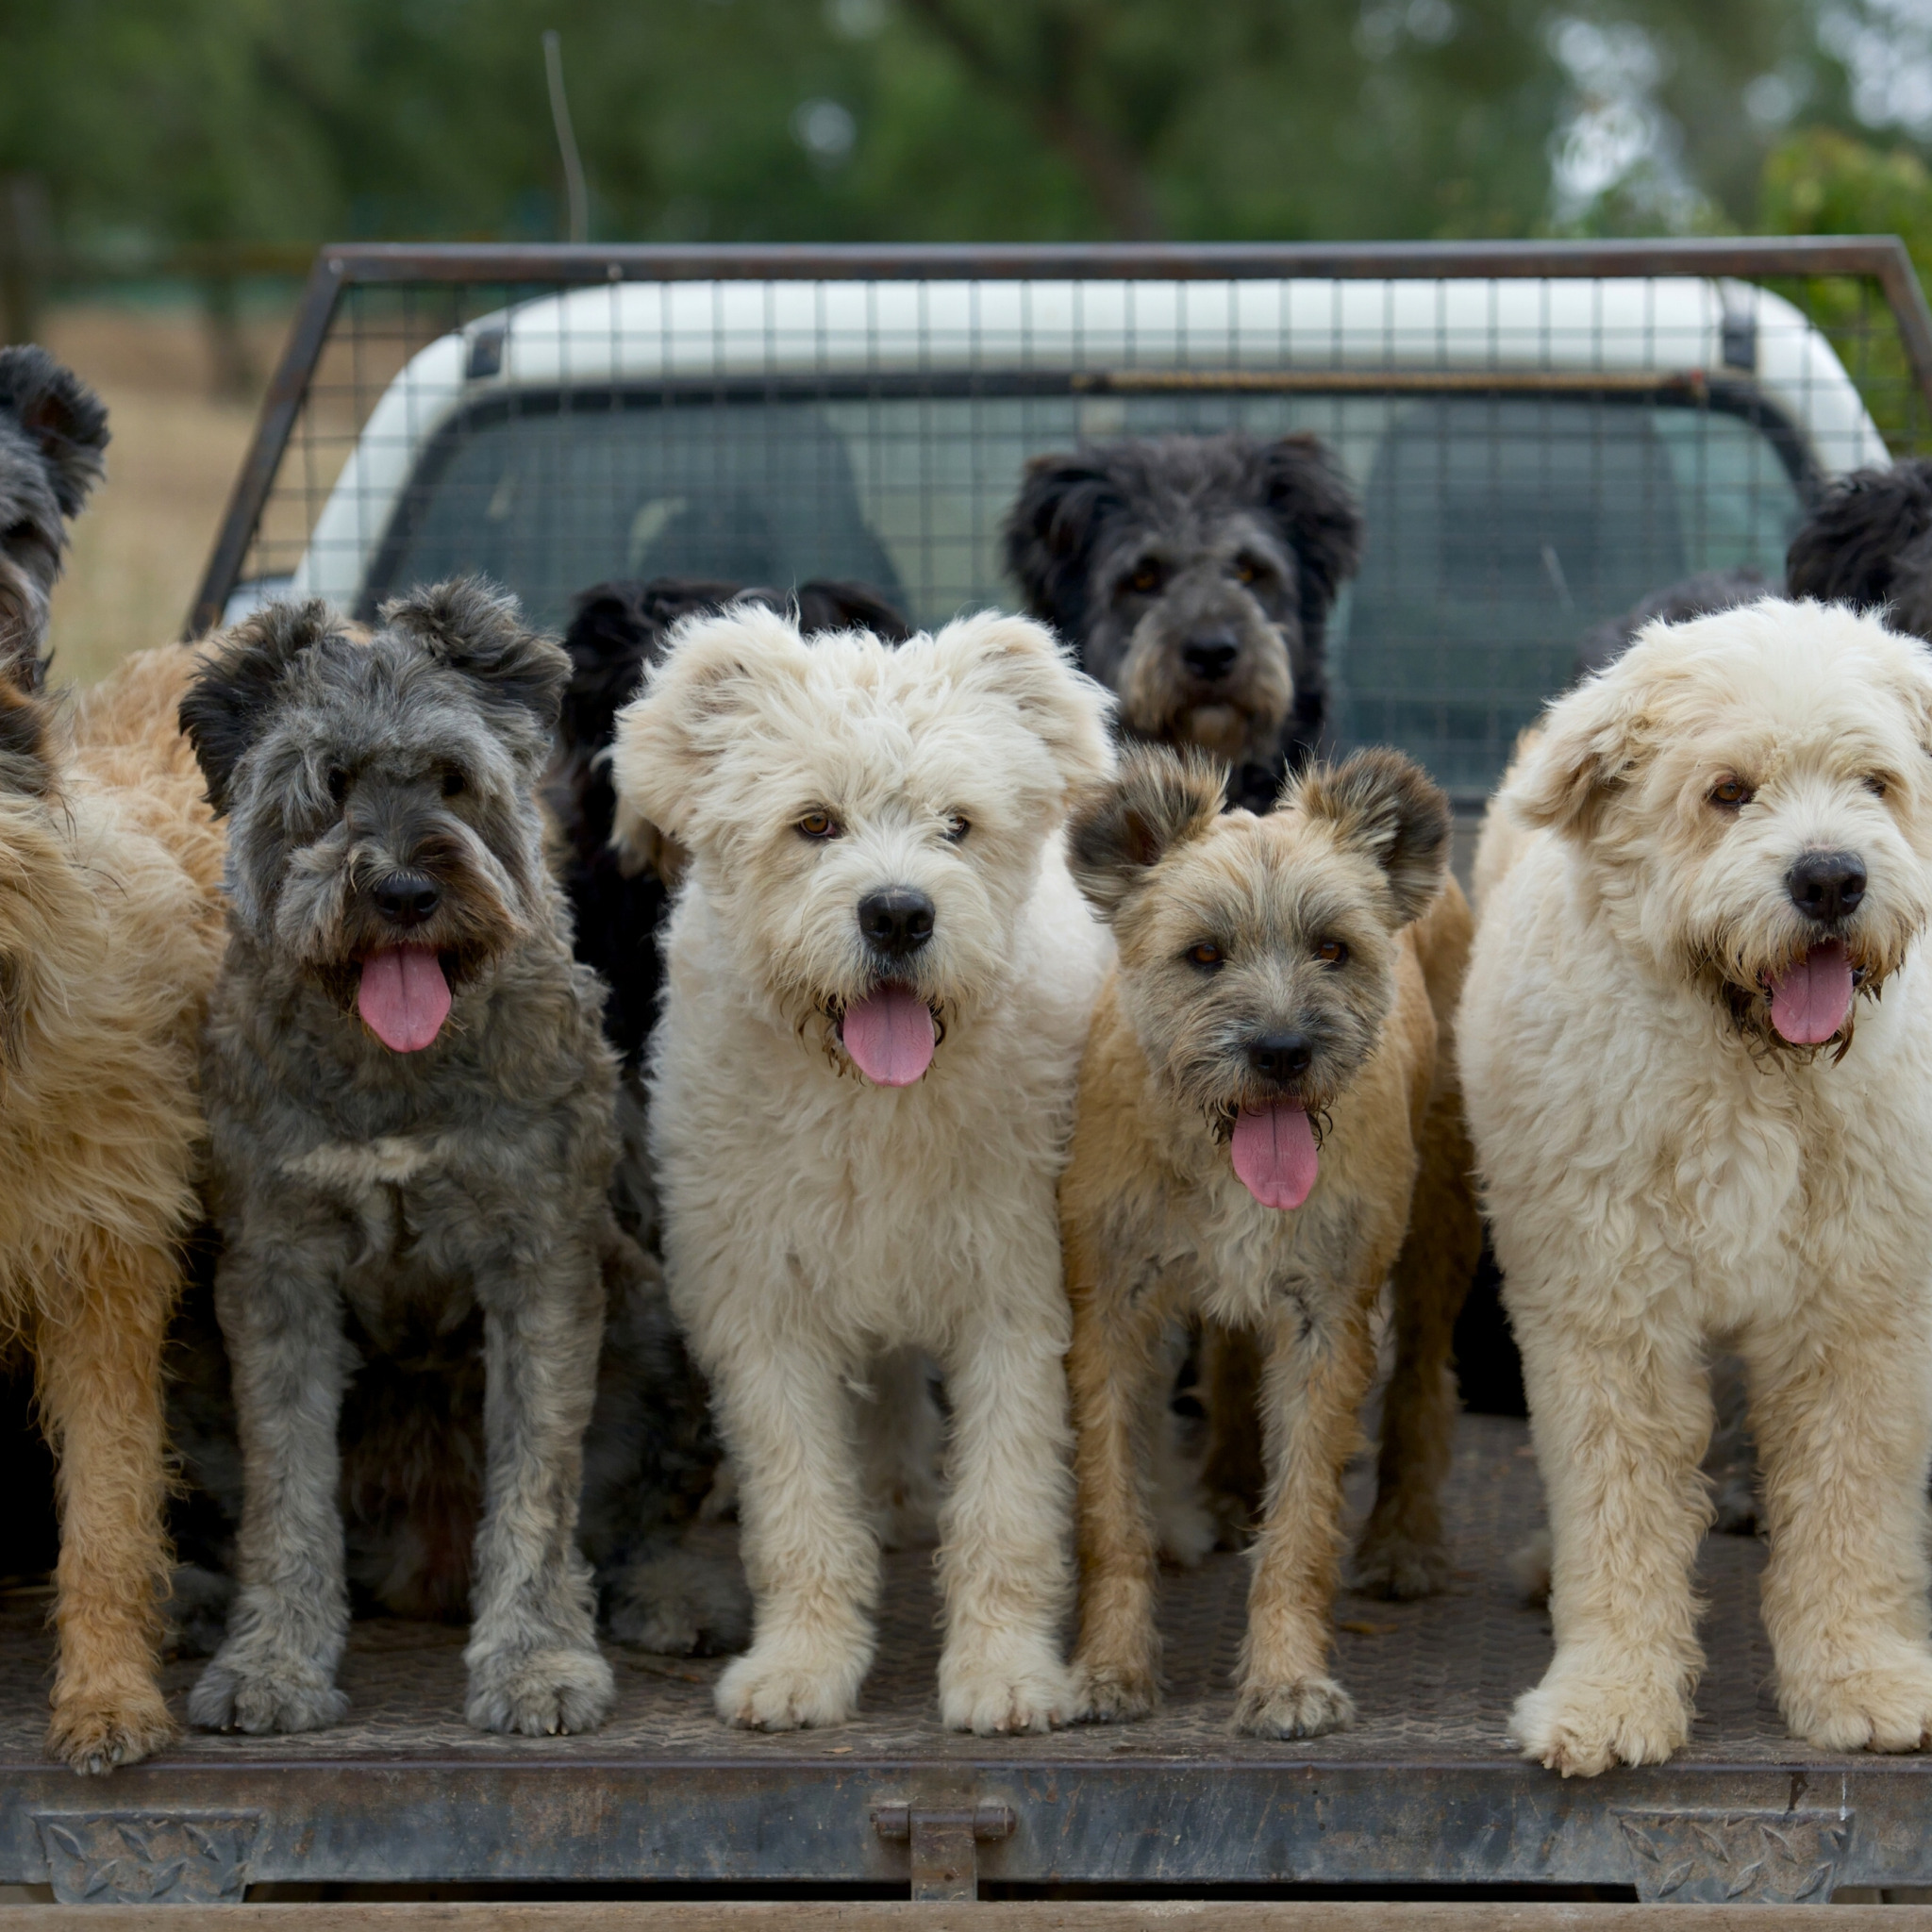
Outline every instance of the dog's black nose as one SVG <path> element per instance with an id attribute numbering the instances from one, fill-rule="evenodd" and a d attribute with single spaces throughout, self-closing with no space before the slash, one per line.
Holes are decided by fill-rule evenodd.
<path id="1" fill-rule="evenodd" d="M 1840 851 L 1813 851 L 1803 854 L 1793 864 L 1788 875 L 1788 889 L 1792 904 L 1807 918 L 1825 924 L 1851 915 L 1862 901 L 1867 886 L 1867 874 L 1861 859 L 1856 854 Z"/>
<path id="2" fill-rule="evenodd" d="M 1286 1079 L 1305 1073 L 1312 1061 L 1312 1045 L 1304 1034 L 1293 1032 L 1280 1032 L 1263 1035 L 1251 1041 L 1246 1054 L 1252 1070 L 1265 1079 Z"/>
<path id="3" fill-rule="evenodd" d="M 373 896 L 377 910 L 389 923 L 407 927 L 420 924 L 433 913 L 440 902 L 440 891 L 436 885 L 423 874 L 409 872 L 398 872 L 391 874 L 375 887 Z"/>
<path id="4" fill-rule="evenodd" d="M 875 951 L 891 958 L 908 958 L 924 946 L 933 935 L 936 909 L 930 898 L 922 891 L 906 888 L 892 888 L 870 894 L 858 906 L 858 919 L 862 935 Z"/>
<path id="5" fill-rule="evenodd" d="M 1224 632 L 1191 639 L 1183 645 L 1180 657 L 1189 674 L 1205 682 L 1214 682 L 1224 678 L 1232 669 L 1239 654 L 1239 645 L 1234 638 Z"/>

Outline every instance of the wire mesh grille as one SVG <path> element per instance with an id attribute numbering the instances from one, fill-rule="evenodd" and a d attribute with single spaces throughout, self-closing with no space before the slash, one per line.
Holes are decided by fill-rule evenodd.
<path id="1" fill-rule="evenodd" d="M 361 614 L 408 584 L 476 569 L 509 586 L 541 624 L 566 623 L 576 593 L 611 576 L 696 575 L 779 587 L 831 575 L 873 582 L 922 625 L 1019 595 L 1001 569 L 1000 525 L 1029 458 L 1088 441 L 1170 434 L 1313 432 L 1337 453 L 1359 493 L 1368 531 L 1363 562 L 1330 622 L 1336 741 L 1397 743 L 1465 798 L 1491 785 L 1519 729 L 1572 677 L 1582 634 L 1692 572 L 1748 565 L 1776 585 L 1791 532 L 1824 476 L 1920 448 L 1925 413 L 1883 291 L 1851 275 L 1757 285 L 1687 275 L 1595 279 L 714 280 L 576 286 L 454 280 L 352 285 L 341 291 L 242 563 L 230 614 L 270 590 L 325 593 Z"/>

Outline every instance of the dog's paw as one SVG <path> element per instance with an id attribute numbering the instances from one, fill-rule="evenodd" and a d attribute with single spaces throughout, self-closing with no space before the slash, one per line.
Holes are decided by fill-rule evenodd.
<path id="1" fill-rule="evenodd" d="M 119 1766 L 139 1762 L 174 1738 L 177 1729 L 158 1690 L 147 1685 L 108 1704 L 68 1703 L 54 1711 L 45 1736 L 47 1754 L 83 1775 L 100 1775 Z"/>
<path id="2" fill-rule="evenodd" d="M 1674 1685 L 1645 1674 L 1634 1664 L 1628 1671 L 1560 1672 L 1554 1668 L 1538 1687 L 1518 1698 L 1508 1734 L 1524 1756 L 1567 1776 L 1596 1776 L 1618 1764 L 1636 1765 L 1665 1762 L 1687 1740 L 1692 1714 L 1689 1700 Z"/>
<path id="3" fill-rule="evenodd" d="M 304 1663 L 282 1661 L 273 1666 L 250 1667 L 219 1655 L 206 1669 L 189 1695 L 188 1710 L 191 1723 L 202 1728 L 255 1734 L 303 1732 L 329 1727 L 344 1720 L 350 1701 L 323 1672 Z"/>
<path id="4" fill-rule="evenodd" d="M 1043 1733 L 1074 1721 L 1078 1701 L 1073 1674 L 1050 1657 L 1008 1666 L 990 1664 L 941 1670 L 941 1701 L 942 1722 L 950 1729 L 981 1735 Z"/>
<path id="5" fill-rule="evenodd" d="M 1900 1644 L 1882 1661 L 1825 1681 L 1780 1681 L 1780 1705 L 1791 1731 L 1809 1744 L 1833 1752 L 1866 1750 L 1890 1753 L 1917 1751 L 1932 1740 L 1932 1653 L 1920 1646 Z"/>
<path id="6" fill-rule="evenodd" d="M 1354 1563 L 1356 1589 L 1362 1593 L 1386 1600 L 1407 1601 L 1439 1593 L 1448 1588 L 1454 1573 L 1448 1552 L 1441 1541 L 1424 1541 L 1393 1532 L 1365 1535 Z"/>
<path id="7" fill-rule="evenodd" d="M 1244 1735 L 1281 1740 L 1314 1738 L 1355 1724 L 1357 1709 L 1348 1692 L 1334 1679 L 1317 1674 L 1276 1685 L 1248 1684 L 1241 1690 L 1235 1716 L 1235 1728 Z"/>
<path id="8" fill-rule="evenodd" d="M 595 1650 L 558 1646 L 539 1650 L 482 1657 L 472 1663 L 465 1721 L 478 1730 L 535 1737 L 581 1733 L 595 1729 L 608 1714 L 615 1697 L 614 1676 L 608 1662 Z"/>
<path id="9" fill-rule="evenodd" d="M 1158 1687 L 1153 1672 L 1110 1665 L 1075 1664 L 1074 1717 L 1076 1721 L 1108 1724 L 1139 1721 L 1152 1714 L 1159 1702 Z"/>
<path id="10" fill-rule="evenodd" d="M 774 1731 L 832 1725 L 845 1723 L 855 1714 L 861 1670 L 807 1668 L 786 1657 L 756 1649 L 728 1665 L 715 1688 L 716 1709 L 724 1722 L 738 1728 Z"/>

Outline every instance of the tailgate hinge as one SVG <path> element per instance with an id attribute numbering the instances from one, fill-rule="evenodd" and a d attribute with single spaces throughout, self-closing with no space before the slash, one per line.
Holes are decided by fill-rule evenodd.
<path id="1" fill-rule="evenodd" d="M 1016 1828 L 1014 1809 L 1002 1803 L 984 1802 L 956 1808 L 927 1808 L 905 1803 L 888 1803 L 873 1808 L 873 1824 L 880 1839 L 908 1843 L 910 1859 L 910 1899 L 915 1902 L 955 1903 L 977 1900 L 977 1844 L 1007 1840 Z"/>

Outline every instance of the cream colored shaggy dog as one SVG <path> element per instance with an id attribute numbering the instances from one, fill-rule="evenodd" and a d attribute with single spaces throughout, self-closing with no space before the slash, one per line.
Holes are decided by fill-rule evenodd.
<path id="1" fill-rule="evenodd" d="M 950 1406 L 949 1489 L 941 1516 L 945 1638 L 939 1676 L 944 1722 L 974 1732 L 1042 1730 L 1072 1717 L 1074 1700 L 1058 1637 L 1070 1592 L 1070 1440 L 1062 1357 L 1070 1336 L 1055 1211 L 1079 1053 L 1111 946 L 1069 879 L 1060 835 L 1071 795 L 1109 772 L 1107 694 L 1070 667 L 1046 630 L 1026 621 L 981 615 L 891 648 L 860 632 L 813 640 L 771 612 L 744 608 L 685 626 L 620 724 L 614 754 L 620 842 L 658 826 L 691 854 L 665 940 L 667 997 L 652 1048 L 652 1144 L 661 1187 L 671 1294 L 711 1383 L 738 1476 L 744 1557 L 757 1602 L 754 1645 L 720 1679 L 717 1707 L 728 1723 L 774 1730 L 848 1719 L 873 1655 L 877 1530 L 865 1504 L 855 1410 L 883 1351 L 919 1348 L 941 1366 Z"/>
<path id="2" fill-rule="evenodd" d="M 1709 1351 L 1734 1347 L 1746 1360 L 1771 1541 L 1762 1594 L 1781 1709 L 1794 1733 L 1822 1749 L 1914 1750 L 1932 1733 L 1925 1479 L 1932 1450 L 1932 973 L 1922 940 L 1932 908 L 1932 662 L 1924 646 L 1840 608 L 1769 600 L 1675 626 L 1651 625 L 1619 663 L 1556 705 L 1492 805 L 1477 937 L 1459 1021 L 1468 1108 L 1527 1386 L 1552 1527 L 1555 1657 L 1541 1685 L 1518 1701 L 1511 1730 L 1526 1755 L 1568 1774 L 1664 1759 L 1686 1740 L 1701 1661 L 1690 1570 L 1711 1507 L 1699 1466 L 1710 1430 Z"/>

